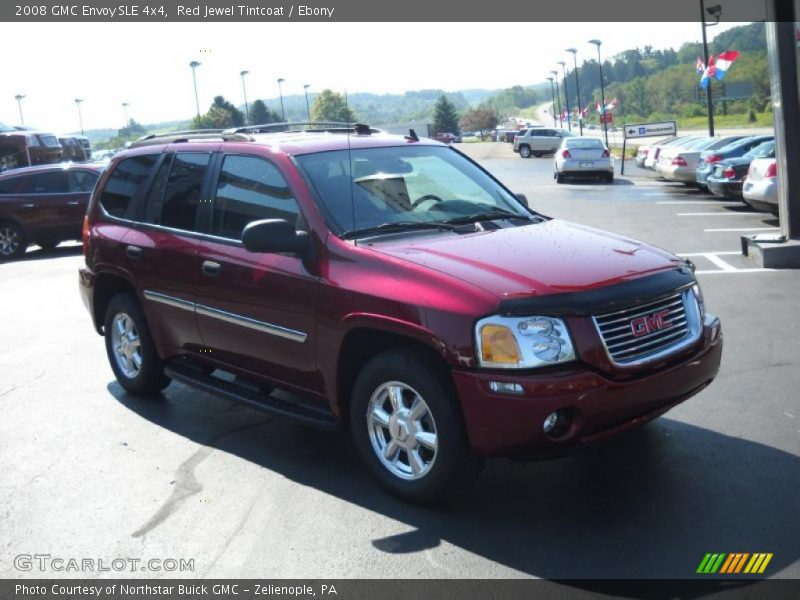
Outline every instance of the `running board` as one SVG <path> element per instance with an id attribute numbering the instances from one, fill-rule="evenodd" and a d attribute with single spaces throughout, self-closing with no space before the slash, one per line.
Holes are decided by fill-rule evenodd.
<path id="1" fill-rule="evenodd" d="M 304 404 L 289 401 L 260 393 L 255 389 L 237 382 L 224 380 L 207 373 L 187 362 L 178 360 L 168 363 L 164 370 L 166 375 L 172 379 L 191 387 L 218 397 L 240 403 L 254 409 L 295 420 L 318 429 L 329 430 L 339 429 L 339 424 L 330 411 L 321 410 Z"/>

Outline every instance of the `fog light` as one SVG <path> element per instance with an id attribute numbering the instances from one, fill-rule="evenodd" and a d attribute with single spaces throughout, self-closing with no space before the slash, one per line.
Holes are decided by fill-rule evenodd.
<path id="1" fill-rule="evenodd" d="M 543 431 L 548 434 L 554 431 L 559 423 L 559 416 L 557 412 L 553 412 L 546 417 L 543 424 Z"/>
<path id="2" fill-rule="evenodd" d="M 489 381 L 489 387 L 492 392 L 498 393 L 523 394 L 523 386 L 517 383 L 502 382 L 498 381 Z"/>
<path id="3" fill-rule="evenodd" d="M 569 430 L 572 424 L 573 418 L 573 411 L 569 409 L 560 409 L 548 415 L 543 422 L 543 430 L 545 434 L 552 438 L 557 438 L 566 434 Z"/>

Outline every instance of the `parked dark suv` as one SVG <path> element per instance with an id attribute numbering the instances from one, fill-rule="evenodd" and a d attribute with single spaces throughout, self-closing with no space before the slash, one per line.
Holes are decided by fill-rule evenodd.
<path id="1" fill-rule="evenodd" d="M 708 386 L 718 371 L 722 348 L 720 321 L 706 310 L 690 264 L 667 252 L 630 239 L 537 214 L 478 165 L 453 148 L 431 140 L 384 135 L 365 126 L 265 133 L 258 127 L 223 133 L 151 138 L 116 156 L 95 189 L 84 226 L 85 267 L 80 270 L 80 289 L 120 385 L 132 394 L 154 394 L 174 379 L 204 391 L 322 427 L 348 427 L 365 462 L 385 487 L 411 501 L 431 501 L 453 491 L 482 457 L 557 454 L 618 433 L 655 418 Z"/>
<path id="2" fill-rule="evenodd" d="M 91 193 L 104 167 L 100 165 L 63 165 L 59 164 L 22 168 L 0 174 L 0 260 L 22 256 L 30 243 L 35 243 L 47 251 L 63 241 L 81 239 L 81 229 Z"/>
<path id="3" fill-rule="evenodd" d="M 9 169 L 26 166 L 55 163 L 61 161 L 62 149 L 57 137 L 53 134 L 29 130 L 19 130 L 0 124 L 0 172 Z"/>

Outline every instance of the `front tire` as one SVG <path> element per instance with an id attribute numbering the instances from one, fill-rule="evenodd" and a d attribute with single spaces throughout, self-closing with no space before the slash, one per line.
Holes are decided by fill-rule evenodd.
<path id="1" fill-rule="evenodd" d="M 117 380 L 124 389 L 133 395 L 147 395 L 157 393 L 170 383 L 170 379 L 164 375 L 162 362 L 159 358 L 149 332 L 144 314 L 135 297 L 130 293 L 120 293 L 113 296 L 109 303 L 105 320 L 105 341 L 109 362 Z"/>
<path id="2" fill-rule="evenodd" d="M 440 501 L 455 491 L 475 473 L 471 467 L 479 465 L 472 457 L 459 404 L 446 373 L 430 360 L 424 360 L 419 351 L 409 348 L 402 348 L 381 353 L 365 364 L 358 375 L 353 389 L 350 410 L 350 422 L 353 439 L 363 460 L 382 486 L 398 497 L 410 502 L 424 504 Z"/>

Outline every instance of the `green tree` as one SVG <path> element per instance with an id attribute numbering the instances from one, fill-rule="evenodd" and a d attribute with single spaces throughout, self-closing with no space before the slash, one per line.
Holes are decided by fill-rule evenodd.
<path id="1" fill-rule="evenodd" d="M 433 125 L 434 133 L 447 132 L 454 132 L 458 130 L 458 126 L 459 120 L 458 113 L 454 104 L 448 100 L 443 93 L 439 98 L 434 107 L 433 120 Z"/>
<path id="2" fill-rule="evenodd" d="M 323 121 L 344 122 L 351 123 L 356 121 L 356 115 L 354 111 L 347 106 L 344 96 L 329 89 L 326 89 L 319 93 L 316 97 L 311 108 L 311 121 Z"/>
<path id="3" fill-rule="evenodd" d="M 463 130 L 470 131 L 479 131 L 481 139 L 483 136 L 483 132 L 487 130 L 494 129 L 497 125 L 498 120 L 495 112 L 490 108 L 483 106 L 467 110 L 461 118 L 461 126 Z"/>
<path id="4" fill-rule="evenodd" d="M 256 99 L 250 107 L 250 113 L 252 124 L 256 125 L 261 124 L 275 123 L 280 121 L 280 116 L 276 112 L 269 109 L 261 99 Z"/>
<path id="5" fill-rule="evenodd" d="M 191 125 L 192 129 L 221 129 L 235 127 L 240 127 L 245 123 L 244 114 L 222 96 L 216 96 L 213 101 L 208 112 L 193 119 Z"/>

